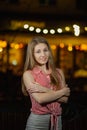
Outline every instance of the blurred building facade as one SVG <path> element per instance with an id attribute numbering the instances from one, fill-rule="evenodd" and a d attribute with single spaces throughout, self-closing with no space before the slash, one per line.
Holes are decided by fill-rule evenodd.
<path id="1" fill-rule="evenodd" d="M 64 73 L 67 79 L 68 78 L 81 76 L 83 77 L 87 77 L 87 46 L 87 7 L 86 9 L 87 1 L 85 0 L 65 0 L 67 1 L 61 0 L 0 0 L 0 71 L 2 72 L 6 72 L 9 70 L 13 72 L 13 74 L 20 75 L 22 74 L 23 67 L 25 58 L 26 48 L 27 43 L 30 41 L 33 36 L 41 35 L 47 38 L 51 46 L 55 59 L 56 65 L 63 69 Z M 76 74 L 77 70 L 80 70 L 80 72 Z M 81 71 L 84 70 L 86 71 Z"/>
<path id="2" fill-rule="evenodd" d="M 87 130 L 87 101 L 86 103 L 87 95 L 87 7 L 86 9 L 87 4 L 87 0 L 0 0 L 0 130 L 20 130 L 18 129 L 24 130 L 25 128 L 27 117 L 28 117 L 31 104 L 28 97 L 24 97 L 21 91 L 21 78 L 25 59 L 26 49 L 28 43 L 32 38 L 32 37 L 40 35 L 46 37 L 49 42 L 52 49 L 55 60 L 56 65 L 61 68 L 64 72 L 67 83 L 71 89 L 71 93 L 70 98 L 68 104 L 65 104 L 63 111 L 64 111 L 63 116 L 63 130 Z"/>

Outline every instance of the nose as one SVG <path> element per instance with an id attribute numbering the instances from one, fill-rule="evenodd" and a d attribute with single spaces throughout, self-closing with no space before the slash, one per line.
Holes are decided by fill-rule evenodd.
<path id="1" fill-rule="evenodd" d="M 45 56 L 45 52 L 43 50 L 41 53 L 41 56 Z"/>

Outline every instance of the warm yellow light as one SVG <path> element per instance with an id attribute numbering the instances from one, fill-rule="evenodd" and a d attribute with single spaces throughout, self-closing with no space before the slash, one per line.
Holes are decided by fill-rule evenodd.
<path id="1" fill-rule="evenodd" d="M 40 33 L 41 31 L 41 29 L 40 28 L 36 28 L 36 33 Z"/>
<path id="2" fill-rule="evenodd" d="M 46 34 L 48 33 L 48 30 L 47 29 L 43 29 L 43 33 Z"/>
<path id="3" fill-rule="evenodd" d="M 15 67 L 18 63 L 17 62 L 17 61 L 18 60 L 13 60 L 12 63 Z"/>
<path id="4" fill-rule="evenodd" d="M 5 41 L 0 40 L 0 47 L 5 48 L 7 46 L 7 42 Z"/>
<path id="5" fill-rule="evenodd" d="M 7 46 L 7 42 L 5 41 L 2 42 L 4 48 L 5 47 Z"/>
<path id="6" fill-rule="evenodd" d="M 15 44 L 14 48 L 15 46 L 15 49 L 19 49 L 19 44 Z"/>
<path id="7" fill-rule="evenodd" d="M 0 52 L 4 51 L 3 50 L 2 46 L 1 48 L 0 46 Z"/>
<path id="8" fill-rule="evenodd" d="M 56 49 L 56 45 L 51 45 L 51 47 L 54 51 Z"/>
<path id="9" fill-rule="evenodd" d="M 11 48 L 20 49 L 18 48 L 23 48 L 24 47 L 23 43 L 11 43 L 10 46 Z"/>
<path id="10" fill-rule="evenodd" d="M 12 48 L 14 48 L 15 44 L 16 43 L 11 43 L 10 46 Z"/>
<path id="11" fill-rule="evenodd" d="M 87 45 L 85 44 L 81 44 L 80 49 L 86 51 L 87 51 Z"/>
<path id="12" fill-rule="evenodd" d="M 57 31 L 58 33 L 62 33 L 64 31 L 60 28 L 58 28 Z"/>
<path id="13" fill-rule="evenodd" d="M 29 27 L 29 25 L 28 24 L 24 24 L 24 29 L 28 29 Z"/>
<path id="14" fill-rule="evenodd" d="M 55 30 L 54 29 L 50 29 L 50 32 L 51 34 L 55 34 Z"/>
<path id="15" fill-rule="evenodd" d="M 72 45 L 69 45 L 68 47 L 68 51 L 72 51 L 73 50 Z"/>
<path id="16" fill-rule="evenodd" d="M 60 48 L 64 48 L 64 43 L 60 43 L 59 47 L 60 45 Z"/>
<path id="17" fill-rule="evenodd" d="M 80 26 L 75 24 L 73 26 L 74 30 L 74 34 L 75 36 L 79 36 L 80 34 Z"/>
<path id="18" fill-rule="evenodd" d="M 70 31 L 70 27 L 66 26 L 65 29 L 66 31 Z"/>
<path id="19" fill-rule="evenodd" d="M 21 42 L 19 45 L 19 48 L 23 48 L 23 44 Z"/>
<path id="20" fill-rule="evenodd" d="M 87 27 L 83 28 L 86 30 L 84 31 L 87 31 Z"/>
<path id="21" fill-rule="evenodd" d="M 79 50 L 79 46 L 77 44 L 75 47 L 76 50 Z"/>
<path id="22" fill-rule="evenodd" d="M 34 31 L 34 27 L 32 26 L 30 26 L 29 29 L 29 31 Z"/>

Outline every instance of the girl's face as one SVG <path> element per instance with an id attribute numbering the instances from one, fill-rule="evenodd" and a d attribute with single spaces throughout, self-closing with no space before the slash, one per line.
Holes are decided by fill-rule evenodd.
<path id="1" fill-rule="evenodd" d="M 49 58 L 49 52 L 50 54 L 48 47 L 45 43 L 39 43 L 39 44 L 35 46 L 34 51 L 34 57 L 37 63 L 41 65 L 42 65 L 46 64 Z"/>

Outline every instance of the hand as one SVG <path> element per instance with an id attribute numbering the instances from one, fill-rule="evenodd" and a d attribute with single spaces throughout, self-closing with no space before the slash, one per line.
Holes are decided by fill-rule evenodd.
<path id="1" fill-rule="evenodd" d="M 67 103 L 68 99 L 68 97 L 66 96 L 61 97 L 59 100 L 58 98 L 58 102 L 65 103 Z"/>
<path id="2" fill-rule="evenodd" d="M 68 87 L 68 84 L 65 84 L 62 88 Z"/>
<path id="3" fill-rule="evenodd" d="M 70 96 L 70 88 L 69 87 L 65 87 L 61 89 L 63 92 L 65 96 Z"/>

